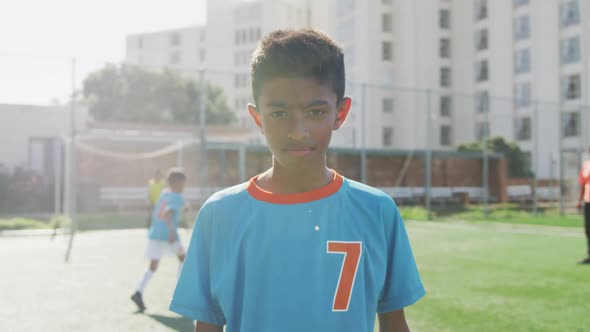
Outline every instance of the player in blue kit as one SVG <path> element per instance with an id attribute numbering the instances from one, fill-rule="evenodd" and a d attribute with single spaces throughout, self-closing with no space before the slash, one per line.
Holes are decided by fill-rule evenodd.
<path id="1" fill-rule="evenodd" d="M 248 182 L 216 193 L 201 208 L 195 224 L 185 263 L 170 306 L 171 310 L 197 321 L 196 332 L 221 332 L 225 324 L 227 332 L 343 331 L 372 332 L 378 314 L 381 331 L 409 331 L 404 314 L 404 308 L 416 302 L 425 294 L 402 219 L 393 200 L 379 190 L 345 178 L 326 166 L 326 156 L 332 133 L 344 124 L 351 106 L 351 98 L 344 96 L 345 75 L 342 50 L 329 36 L 311 29 L 275 31 L 261 41 L 251 60 L 254 104 L 247 106 L 251 117 L 264 136 L 273 157 L 272 167 Z"/>
<path id="2" fill-rule="evenodd" d="M 178 272 L 180 274 L 185 256 L 185 251 L 180 241 L 178 233 L 178 227 L 180 220 L 180 216 L 184 207 L 184 199 L 182 195 L 185 186 L 186 178 L 184 173 L 181 169 L 173 168 L 168 171 L 167 181 L 168 186 L 160 195 L 152 211 L 152 221 L 148 236 L 149 239 L 145 254 L 146 258 L 150 261 L 149 267 L 144 273 L 131 299 L 137 306 L 139 311 L 144 311 L 146 308 L 143 299 L 143 293 L 148 283 L 157 269 L 160 259 L 169 255 L 174 255 L 178 257 L 180 263 Z"/>

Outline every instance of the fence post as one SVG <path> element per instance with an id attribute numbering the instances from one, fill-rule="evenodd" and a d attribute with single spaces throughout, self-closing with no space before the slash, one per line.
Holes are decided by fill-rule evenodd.
<path id="1" fill-rule="evenodd" d="M 560 178 L 559 180 L 560 210 L 560 215 L 563 216 L 564 214 L 564 193 L 565 189 L 564 182 L 564 159 L 563 152 L 564 154 L 562 143 L 562 138 L 564 133 L 563 130 L 563 126 L 562 111 L 560 106 L 558 113 L 558 124 L 559 128 L 558 133 L 559 134 L 558 138 L 559 170 L 559 174 Z"/>
<path id="2" fill-rule="evenodd" d="M 62 147 L 61 142 L 57 137 L 54 141 L 54 156 L 53 160 L 54 164 L 54 209 L 55 217 L 59 216 L 61 212 L 61 192 L 62 170 Z"/>
<path id="3" fill-rule="evenodd" d="M 242 183 L 246 181 L 246 174 L 245 155 L 246 153 L 244 144 L 240 144 L 239 147 L 239 175 L 240 183 Z"/>
<path id="4" fill-rule="evenodd" d="M 208 183 L 208 161 L 207 150 L 206 123 L 207 119 L 206 112 L 206 103 L 207 94 L 206 96 L 205 71 L 203 67 L 199 71 L 199 84 L 200 88 L 199 97 L 199 143 L 200 149 L 199 186 L 202 188 L 207 187 Z"/>
<path id="5" fill-rule="evenodd" d="M 180 141 L 178 143 L 177 158 L 177 162 L 176 160 L 177 167 L 183 167 L 183 143 L 184 142 Z"/>
<path id="6" fill-rule="evenodd" d="M 367 99 L 367 84 L 362 82 L 361 87 L 361 96 L 362 100 L 361 109 L 362 114 L 361 115 L 361 152 L 360 165 L 361 169 L 360 170 L 361 182 L 366 184 L 367 182 L 366 168 L 367 156 L 367 146 L 366 129 Z"/>
<path id="7" fill-rule="evenodd" d="M 427 95 L 426 124 L 426 138 L 425 161 L 425 201 L 427 213 L 427 219 L 431 221 L 431 183 L 432 179 L 431 174 L 432 154 L 431 145 L 432 120 L 431 107 L 431 100 L 432 92 L 430 89 L 426 91 Z"/>
<path id="8" fill-rule="evenodd" d="M 77 226 L 77 219 L 76 215 L 77 203 L 77 182 L 76 176 L 77 172 L 76 157 L 76 60 L 74 57 L 71 64 L 72 82 L 72 91 L 70 113 L 70 133 L 71 137 L 70 142 L 69 165 L 69 185 L 67 189 L 69 193 L 68 195 L 69 201 L 68 208 L 69 206 L 68 212 L 70 219 L 70 235 L 64 261 L 68 262 L 69 260 L 73 245 L 73 241 Z"/>
<path id="9" fill-rule="evenodd" d="M 226 153 L 226 149 L 225 145 L 221 145 L 219 153 L 220 153 L 220 157 L 219 170 L 218 170 L 220 177 L 219 181 L 221 186 L 225 186 L 225 181 Z"/>
<path id="10" fill-rule="evenodd" d="M 539 158 L 538 145 L 539 122 L 538 115 L 538 103 L 539 102 L 535 101 L 534 105 L 533 122 L 534 120 L 533 147 L 533 156 L 532 160 L 533 166 L 533 214 L 537 216 L 538 210 L 538 162 Z"/>
<path id="11" fill-rule="evenodd" d="M 483 209 L 484 217 L 488 218 L 489 214 L 489 205 L 488 207 L 489 199 L 489 163 L 488 149 L 489 137 L 490 126 L 489 117 L 489 112 L 491 107 L 488 106 L 488 108 L 484 114 L 485 116 L 485 124 L 484 131 L 482 148 L 483 154 L 483 168 L 482 172 L 483 176 L 483 188 L 484 186 L 483 195 L 483 202 L 484 206 Z"/>

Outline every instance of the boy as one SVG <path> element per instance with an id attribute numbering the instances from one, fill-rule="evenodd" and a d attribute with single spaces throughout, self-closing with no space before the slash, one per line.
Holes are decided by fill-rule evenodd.
<path id="1" fill-rule="evenodd" d="M 177 230 L 181 212 L 184 206 L 184 200 L 182 194 L 186 181 L 186 177 L 183 171 L 179 169 L 173 168 L 168 173 L 167 180 L 168 188 L 163 191 L 154 207 L 152 214 L 152 224 L 149 231 L 149 240 L 145 255 L 150 261 L 149 267 L 145 272 L 135 292 L 130 299 L 135 303 L 140 311 L 144 311 L 146 308 L 144 304 L 142 295 L 149 281 L 158 267 L 159 260 L 164 256 L 169 255 L 176 255 L 180 261 L 179 270 L 180 274 L 185 256 L 184 248 L 180 242 Z"/>
<path id="2" fill-rule="evenodd" d="M 373 332 L 375 316 L 378 312 L 381 331 L 408 331 L 403 308 L 417 301 L 425 294 L 413 257 L 403 223 L 393 200 L 378 190 L 344 178 L 326 166 L 326 155 L 332 132 L 344 125 L 352 100 L 344 95 L 345 76 L 342 50 L 327 35 L 310 29 L 292 31 L 275 31 L 261 41 L 252 58 L 252 87 L 255 104 L 247 106 L 251 117 L 265 138 L 273 157 L 272 168 L 247 182 L 214 194 L 202 207 L 196 221 L 188 252 L 188 258 L 176 288 L 170 309 L 197 321 L 196 332 L 221 332 L 224 324 L 227 332 L 344 331 Z"/>
<path id="3" fill-rule="evenodd" d="M 585 232 L 587 240 L 587 244 L 588 256 L 584 259 L 578 262 L 581 264 L 590 264 L 590 160 L 588 160 L 583 163 L 579 175 L 580 190 L 577 204 L 577 208 L 580 209 L 582 208 L 582 200 L 584 203 L 584 210 Z M 588 149 L 588 153 L 590 153 L 590 146 Z"/>

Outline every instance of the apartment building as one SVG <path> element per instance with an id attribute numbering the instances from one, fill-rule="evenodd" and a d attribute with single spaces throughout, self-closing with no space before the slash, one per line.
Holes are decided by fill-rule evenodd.
<path id="1" fill-rule="evenodd" d="M 242 127 L 252 126 L 245 110 L 246 103 L 251 102 L 250 88 L 249 59 L 260 38 L 276 28 L 316 27 L 328 32 L 344 47 L 347 72 L 347 93 L 353 97 L 353 106 L 348 124 L 334 135 L 334 145 L 355 147 L 405 149 L 453 149 L 459 144 L 482 139 L 486 136 L 500 136 L 516 141 L 538 168 L 541 177 L 556 171 L 552 165 L 562 151 L 585 149 L 588 143 L 588 79 L 586 48 L 590 43 L 587 22 L 590 17 L 590 3 L 577 0 L 420 0 L 330 0 L 320 1 L 298 0 L 217 0 L 208 2 L 206 26 L 130 36 L 127 41 L 127 61 L 150 66 L 205 67 L 207 79 L 224 88 L 230 106 L 238 113 Z"/>

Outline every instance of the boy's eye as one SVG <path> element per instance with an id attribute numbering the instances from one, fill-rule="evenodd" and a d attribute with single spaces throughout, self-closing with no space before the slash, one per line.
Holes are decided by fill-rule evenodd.
<path id="1" fill-rule="evenodd" d="M 274 118 L 279 118 L 284 117 L 288 114 L 287 113 L 286 111 L 274 111 L 270 113 L 270 116 Z"/>
<path id="2" fill-rule="evenodd" d="M 323 109 L 312 109 L 308 111 L 309 114 L 313 116 L 319 116 L 327 112 Z"/>

